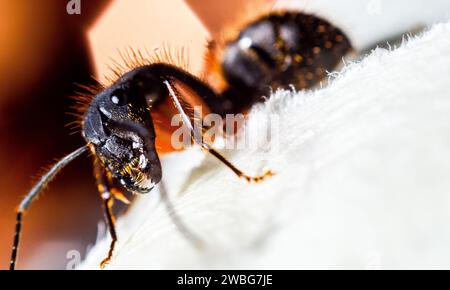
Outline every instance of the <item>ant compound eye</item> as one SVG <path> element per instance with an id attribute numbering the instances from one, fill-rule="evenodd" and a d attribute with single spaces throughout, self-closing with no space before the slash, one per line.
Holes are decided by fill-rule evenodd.
<path id="1" fill-rule="evenodd" d="M 128 100 L 126 95 L 124 91 L 120 90 L 116 90 L 116 91 L 112 93 L 110 99 L 113 104 L 120 106 L 126 105 Z"/>

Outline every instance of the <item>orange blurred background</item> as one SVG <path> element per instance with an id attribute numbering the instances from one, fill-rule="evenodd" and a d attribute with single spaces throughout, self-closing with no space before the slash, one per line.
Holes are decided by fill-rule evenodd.
<path id="1" fill-rule="evenodd" d="M 0 0 L 0 189 L 0 269 L 8 268 L 14 223 L 14 210 L 40 172 L 42 167 L 51 163 L 56 158 L 64 155 L 83 143 L 79 134 L 70 135 L 71 131 L 65 125 L 74 119 L 67 114 L 73 102 L 69 97 L 75 89 L 75 83 L 91 83 L 92 65 L 89 48 L 85 32 L 110 1 L 105 0 L 83 1 L 83 10 L 81 15 L 70 15 L 66 13 L 66 1 L 56 0 L 35 1 L 21 0 Z M 67 250 L 76 249 L 84 256 L 87 245 L 95 240 L 96 232 L 96 223 L 103 218 L 91 176 L 89 158 L 82 158 L 67 168 L 51 186 L 43 198 L 37 201 L 25 218 L 23 242 L 20 251 L 19 268 L 65 268 Z"/>
<path id="2" fill-rule="evenodd" d="M 108 60 L 120 49 L 136 45 L 149 48 L 166 43 L 189 47 L 192 70 L 199 71 L 202 66 L 205 41 L 210 35 L 214 36 L 241 11 L 242 5 L 248 5 L 248 1 L 171 0 L 167 1 L 143 0 L 126 1 L 122 0 L 81 0 L 81 15 L 69 15 L 66 10 L 67 0 L 46 0 L 40 1 L 18 0 L 0 0 L 0 189 L 0 270 L 8 267 L 14 226 L 15 208 L 39 175 L 41 168 L 83 144 L 83 138 L 65 126 L 75 119 L 67 113 L 75 102 L 69 98 L 77 89 L 76 84 L 93 84 L 91 76 L 103 73 Z M 18 264 L 18 269 L 65 269 L 69 261 L 65 254 L 75 249 L 84 257 L 88 245 L 95 242 L 98 222 L 102 220 L 101 204 L 96 192 L 89 159 L 86 155 L 66 168 L 45 192 L 44 196 L 34 203 L 24 220 L 23 235 Z"/>

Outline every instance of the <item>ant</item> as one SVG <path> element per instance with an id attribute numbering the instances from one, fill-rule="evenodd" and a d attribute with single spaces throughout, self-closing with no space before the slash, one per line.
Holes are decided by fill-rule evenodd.
<path id="1" fill-rule="evenodd" d="M 187 69 L 174 65 L 169 54 L 145 59 L 140 52 L 133 51 L 126 60 L 126 68 L 116 66 L 115 79 L 108 85 L 91 90 L 91 99 L 80 108 L 82 133 L 86 145 L 74 151 L 60 160 L 42 177 L 21 202 L 17 212 L 15 233 L 10 264 L 10 269 L 15 269 L 23 216 L 46 185 L 68 164 L 85 152 L 90 152 L 94 160 L 94 174 L 103 204 L 106 220 L 112 240 L 107 256 L 100 264 L 102 268 L 111 260 L 117 239 L 114 216 L 112 206 L 114 199 L 125 200 L 117 183 L 128 192 L 147 193 L 162 180 L 162 171 L 156 144 L 158 137 L 153 116 L 169 105 L 181 116 L 184 124 L 190 130 L 192 140 L 234 172 L 239 177 L 251 182 L 259 182 L 274 174 L 270 170 L 259 176 L 248 176 L 226 159 L 215 149 L 194 132 L 193 125 L 192 106 L 187 100 L 193 98 L 199 100 L 212 112 L 223 116 L 247 111 L 254 104 L 262 101 L 264 95 L 269 95 L 271 90 L 291 86 L 300 89 L 311 88 L 326 76 L 326 72 L 334 69 L 344 55 L 351 50 L 351 44 L 343 32 L 324 19 L 300 12 L 285 11 L 281 12 L 271 12 L 248 23 L 240 29 L 238 35 L 223 41 L 213 41 L 208 44 L 206 69 L 209 75 L 208 80 L 203 80 L 189 73 Z"/>

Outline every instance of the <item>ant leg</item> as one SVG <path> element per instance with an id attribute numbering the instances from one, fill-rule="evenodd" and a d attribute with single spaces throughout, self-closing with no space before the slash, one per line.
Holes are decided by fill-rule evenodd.
<path id="1" fill-rule="evenodd" d="M 201 144 L 202 148 L 215 157 L 229 168 L 240 178 L 244 178 L 247 182 L 252 183 L 258 183 L 263 181 L 267 178 L 272 176 L 275 174 L 270 170 L 266 170 L 262 175 L 254 176 L 250 176 L 244 173 L 239 169 L 237 168 L 222 155 L 208 144 L 204 143 Z"/>
<path id="2" fill-rule="evenodd" d="M 95 176 L 97 183 L 97 187 L 101 198 L 102 198 L 105 217 L 106 222 L 112 239 L 108 253 L 107 257 L 103 259 L 100 265 L 102 269 L 109 263 L 113 255 L 114 250 L 117 239 L 117 234 L 115 228 L 115 219 L 114 214 L 112 209 L 114 197 L 111 191 L 110 187 L 104 168 L 102 168 L 98 160 L 94 160 Z"/>
<path id="3" fill-rule="evenodd" d="M 107 221 L 108 225 L 108 226 L 112 240 L 110 246 L 107 257 L 103 259 L 101 263 L 100 262 L 100 267 L 103 269 L 110 261 L 113 255 L 113 252 L 115 248 L 115 245 L 117 241 L 117 236 L 115 228 L 115 219 L 114 215 L 112 211 L 113 199 L 113 198 L 110 194 L 109 198 L 103 199 L 104 203 L 105 217 Z"/>
<path id="4" fill-rule="evenodd" d="M 88 146 L 84 146 L 64 157 L 60 160 L 45 174 L 41 178 L 37 183 L 25 197 L 20 204 L 17 211 L 15 232 L 10 263 L 10 271 L 15 269 L 19 245 L 22 226 L 22 218 L 24 214 L 27 210 L 33 201 L 38 197 L 40 193 L 55 177 L 65 166 L 78 157 L 88 149 Z"/>
<path id="5" fill-rule="evenodd" d="M 243 178 L 247 181 L 251 183 L 255 183 L 263 181 L 265 179 L 274 175 L 273 171 L 267 170 L 262 175 L 256 176 L 251 176 L 244 173 L 236 167 L 215 149 L 210 145 L 204 142 L 201 133 L 194 129 L 192 122 L 195 122 L 196 120 L 195 116 L 189 116 L 185 111 L 192 112 L 193 111 L 189 104 L 185 102 L 177 96 L 180 95 L 170 81 L 166 80 L 164 82 L 173 101 L 175 106 L 182 118 L 184 124 L 188 127 L 191 132 L 193 140 L 201 146 L 202 148 L 215 157 L 233 171 L 239 178 Z"/>

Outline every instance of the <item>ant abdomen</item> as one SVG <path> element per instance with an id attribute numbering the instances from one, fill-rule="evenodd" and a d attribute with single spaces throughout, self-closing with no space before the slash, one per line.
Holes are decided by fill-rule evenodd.
<path id="1" fill-rule="evenodd" d="M 236 111 L 242 108 L 248 108 L 255 102 L 260 101 L 262 96 L 268 96 L 269 90 L 292 85 L 297 89 L 304 89 L 312 87 L 325 77 L 327 71 L 332 71 L 351 48 L 350 42 L 343 32 L 328 22 L 315 16 L 297 12 L 284 12 L 282 13 L 272 13 L 262 17 L 251 23 L 240 32 L 237 38 L 227 41 L 224 46 L 220 65 L 226 82 L 228 86 L 223 93 L 224 97 L 230 99 Z"/>

